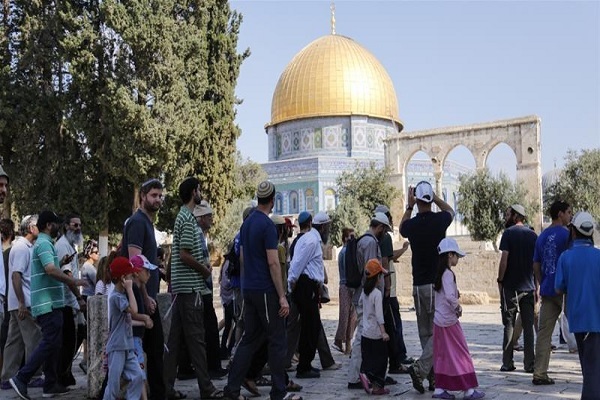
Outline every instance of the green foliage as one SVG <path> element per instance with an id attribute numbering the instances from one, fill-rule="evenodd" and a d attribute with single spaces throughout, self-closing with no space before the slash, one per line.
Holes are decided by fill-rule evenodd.
<path id="1" fill-rule="evenodd" d="M 217 221 L 235 195 L 234 160 L 239 128 L 234 124 L 236 99 L 234 93 L 240 66 L 250 52 L 236 53 L 241 16 L 231 10 L 226 0 L 191 0 L 183 2 L 172 0 L 134 0 L 126 2 L 107 0 L 49 2 L 38 0 L 6 0 L 0 10 L 0 151 L 4 167 L 10 176 L 16 216 L 50 208 L 60 213 L 78 211 L 86 222 L 86 234 L 120 232 L 125 218 L 131 213 L 135 193 L 140 183 L 151 177 L 161 178 L 166 186 L 167 201 L 159 216 L 158 227 L 170 230 L 180 205 L 177 198 L 177 186 L 186 176 L 195 175 L 201 179 L 204 193 L 214 209 Z"/>
<path id="2" fill-rule="evenodd" d="M 360 235 L 365 232 L 368 228 L 370 221 L 369 217 L 371 213 L 367 213 L 361 205 L 358 199 L 347 195 L 338 205 L 334 211 L 330 213 L 332 221 L 330 243 L 336 246 L 342 246 L 342 230 L 344 227 L 353 228 L 358 235 Z"/>
<path id="3" fill-rule="evenodd" d="M 226 207 L 224 215 L 219 220 L 211 230 L 210 236 L 216 248 L 220 249 L 223 253 L 225 251 L 233 240 L 242 223 L 242 214 L 244 209 L 250 205 L 249 200 L 236 199 Z"/>
<path id="4" fill-rule="evenodd" d="M 400 193 L 396 188 L 389 184 L 388 179 L 390 175 L 390 170 L 377 168 L 376 163 L 372 162 L 365 166 L 358 165 L 358 162 L 356 168 L 350 171 L 346 171 L 339 176 L 336 181 L 339 195 L 340 203 L 349 197 L 356 199 L 366 215 L 371 215 L 373 211 L 378 204 L 383 204 L 390 207 L 393 201 L 398 197 Z"/>
<path id="5" fill-rule="evenodd" d="M 574 211 L 586 210 L 598 221 L 600 221 L 600 149 L 587 149 L 580 152 L 573 151 L 569 151 L 565 158 L 566 164 L 560 175 L 558 181 L 553 184 L 544 195 L 545 204 L 549 206 L 554 200 L 562 200 L 568 202 L 572 207 Z"/>
<path id="6" fill-rule="evenodd" d="M 520 203 L 533 213 L 537 211 L 535 206 L 525 201 L 526 191 L 521 184 L 513 184 L 506 175 L 501 174 L 497 177 L 491 176 L 489 170 L 485 169 L 470 175 L 461 175 L 457 209 L 463 222 L 469 230 L 472 239 L 478 241 L 495 241 L 498 235 L 504 228 L 504 215 L 506 210 L 511 204 Z"/>
<path id="7" fill-rule="evenodd" d="M 255 197 L 256 188 L 260 182 L 267 179 L 268 177 L 261 165 L 249 159 L 243 160 L 240 151 L 237 152 L 236 161 L 234 167 L 234 183 L 233 196 L 237 199 L 251 199 Z"/>

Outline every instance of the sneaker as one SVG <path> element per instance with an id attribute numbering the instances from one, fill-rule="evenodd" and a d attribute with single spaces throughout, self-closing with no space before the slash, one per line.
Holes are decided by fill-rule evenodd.
<path id="1" fill-rule="evenodd" d="M 4 381 L 0 383 L 0 390 L 9 390 L 13 388 L 9 382 L 9 381 Z"/>
<path id="2" fill-rule="evenodd" d="M 455 396 L 447 391 L 445 390 L 441 393 L 432 395 L 432 398 L 442 399 L 453 400 L 455 399 Z"/>
<path id="3" fill-rule="evenodd" d="M 472 400 L 481 399 L 485 397 L 485 392 L 475 390 L 471 395 L 467 396 L 465 395 L 463 398 L 463 399 L 468 400 Z"/>
<path id="4" fill-rule="evenodd" d="M 44 378 L 40 377 L 31 380 L 27 386 L 30 388 L 42 388 L 44 384 Z"/>
<path id="5" fill-rule="evenodd" d="M 417 372 L 414 367 L 414 365 L 410 365 L 408 369 L 408 372 L 411 378 L 412 384 L 415 390 L 416 389 L 421 394 L 425 393 L 425 389 L 423 385 L 423 381 L 422 379 Z"/>
<path id="6" fill-rule="evenodd" d="M 386 376 L 385 381 L 385 385 L 394 385 L 398 383 L 395 379 L 389 376 Z"/>
<path id="7" fill-rule="evenodd" d="M 66 387 L 59 384 L 56 384 L 49 389 L 43 391 L 43 398 L 51 398 L 69 393 L 70 389 Z"/>
<path id="8" fill-rule="evenodd" d="M 13 389 L 21 399 L 26 400 L 30 400 L 30 398 L 27 393 L 27 385 L 23 383 L 15 376 L 15 377 L 9 379 L 10 384 Z"/>
<path id="9" fill-rule="evenodd" d="M 516 370 L 516 367 L 514 365 L 510 366 L 507 367 L 507 366 L 502 365 L 500 369 L 500 371 L 505 372 L 511 372 Z"/>

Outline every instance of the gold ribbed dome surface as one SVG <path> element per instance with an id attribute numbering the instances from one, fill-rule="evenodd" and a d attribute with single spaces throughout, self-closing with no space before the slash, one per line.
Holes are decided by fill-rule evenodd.
<path id="1" fill-rule="evenodd" d="M 281 75 L 273 95 L 271 114 L 271 121 L 267 126 L 302 118 L 347 115 L 363 115 L 392 120 L 402 125 L 399 118 L 397 98 L 392 81 L 383 66 L 370 52 L 350 38 L 332 34 L 317 39 L 300 51 L 291 61 Z"/>

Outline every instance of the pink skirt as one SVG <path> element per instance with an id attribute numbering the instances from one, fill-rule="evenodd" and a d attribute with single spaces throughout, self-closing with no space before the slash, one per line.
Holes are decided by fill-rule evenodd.
<path id="1" fill-rule="evenodd" d="M 435 374 L 435 387 L 453 391 L 464 390 L 477 387 L 478 384 L 473 364 L 461 326 L 459 322 L 449 327 L 441 327 L 434 324 L 433 340 L 434 354 L 433 366 Z"/>

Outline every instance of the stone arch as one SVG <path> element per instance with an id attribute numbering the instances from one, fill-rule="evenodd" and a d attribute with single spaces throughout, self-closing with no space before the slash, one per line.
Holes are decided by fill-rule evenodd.
<path id="1" fill-rule="evenodd" d="M 441 193 L 441 183 L 443 172 L 443 164 L 448 154 L 458 145 L 463 145 L 470 150 L 475 159 L 477 169 L 485 168 L 485 163 L 490 151 L 498 144 L 502 142 L 507 144 L 515 153 L 517 162 L 517 180 L 522 181 L 528 189 L 528 199 L 531 203 L 538 204 L 542 210 L 541 175 L 540 117 L 534 116 L 529 116 L 520 118 L 463 126 L 443 128 L 422 131 L 398 133 L 389 136 L 385 140 L 385 165 L 391 170 L 390 183 L 399 188 L 405 193 L 406 182 L 406 164 L 413 154 L 420 150 L 428 154 L 434 166 L 435 188 L 437 192 Z M 542 222 L 541 213 L 537 213 L 531 220 L 536 229 L 540 230 Z M 404 195 L 402 201 L 406 201 Z"/>
<path id="2" fill-rule="evenodd" d="M 293 214 L 297 214 L 299 211 L 299 195 L 297 191 L 290 191 L 289 195 L 288 208 L 288 213 Z"/>
<path id="3" fill-rule="evenodd" d="M 283 210 L 284 210 L 283 203 L 283 196 L 281 192 L 276 192 L 275 199 L 275 213 L 280 215 L 284 213 Z"/>

